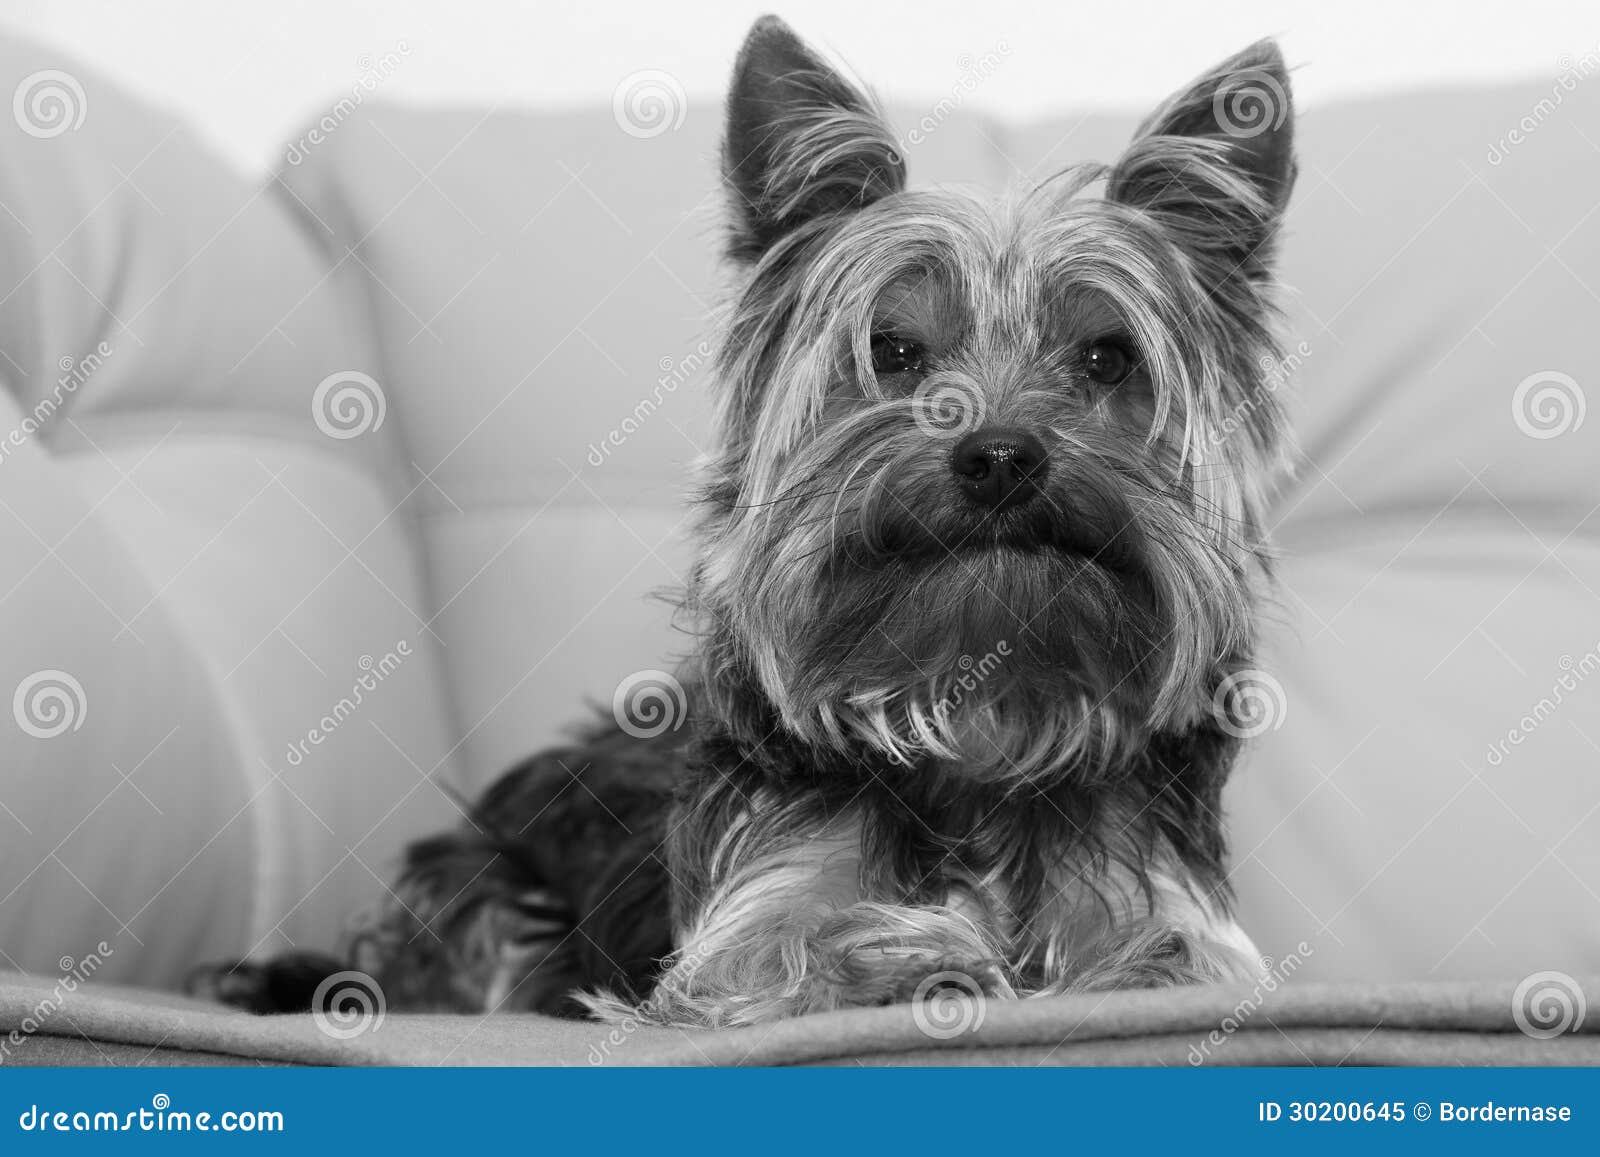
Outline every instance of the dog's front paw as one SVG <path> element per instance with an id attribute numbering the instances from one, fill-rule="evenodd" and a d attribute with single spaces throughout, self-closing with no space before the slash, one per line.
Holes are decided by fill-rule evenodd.
<path id="1" fill-rule="evenodd" d="M 1000 963 L 1000 954 L 972 921 L 951 909 L 862 902 L 831 911 L 811 924 L 773 928 L 721 942 L 700 941 L 680 951 L 646 1000 L 636 1005 L 604 993 L 580 997 L 593 1017 L 616 1024 L 627 1021 L 685 1027 L 725 1028 L 838 1009 L 948 999 L 956 988 L 974 996 L 1009 998 L 1015 995 Z"/>
<path id="2" fill-rule="evenodd" d="M 1237 950 L 1189 930 L 1152 920 L 1132 924 L 1104 937 L 1084 952 L 1077 967 L 1066 977 L 1045 989 L 1043 993 L 1098 991 L 1137 988 L 1164 987 L 1242 979 L 1250 975 L 1249 964 Z"/>
<path id="3" fill-rule="evenodd" d="M 886 1003 L 914 1003 L 963 992 L 973 997 L 1014 998 L 1016 994 L 1000 965 L 992 960 L 972 960 L 955 956 L 936 959 L 920 959 L 909 961 L 897 971 Z"/>

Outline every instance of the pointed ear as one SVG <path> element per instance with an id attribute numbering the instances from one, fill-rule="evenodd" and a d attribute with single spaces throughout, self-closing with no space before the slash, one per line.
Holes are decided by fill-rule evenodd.
<path id="1" fill-rule="evenodd" d="M 1279 222 L 1288 203 L 1296 173 L 1293 151 L 1293 105 L 1288 72 L 1275 41 L 1262 40 L 1212 69 L 1160 106 L 1142 125 L 1109 179 L 1108 198 L 1154 213 L 1193 248 L 1231 262 L 1230 268 L 1254 274 L 1265 273 Z"/>
<path id="2" fill-rule="evenodd" d="M 732 203 L 732 256 L 737 260 L 754 260 L 787 232 L 820 217 L 857 209 L 904 188 L 904 165 L 894 140 L 870 99 L 807 48 L 781 20 L 768 15 L 755 23 L 738 58 L 729 99 L 722 161 L 723 175 Z"/>

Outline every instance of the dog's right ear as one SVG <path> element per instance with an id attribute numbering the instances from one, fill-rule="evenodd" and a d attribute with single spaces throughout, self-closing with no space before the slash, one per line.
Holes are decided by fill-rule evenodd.
<path id="1" fill-rule="evenodd" d="M 1296 175 L 1293 147 L 1294 111 L 1288 70 L 1275 42 L 1263 39 L 1209 70 L 1160 106 L 1136 132 L 1134 141 L 1109 174 L 1108 197 L 1144 210 L 1171 229 L 1193 252 L 1217 259 L 1219 279 L 1240 272 L 1253 276 L 1265 274 Z"/>
<path id="2" fill-rule="evenodd" d="M 723 175 L 732 203 L 731 257 L 741 261 L 756 261 L 776 240 L 808 222 L 862 207 L 905 187 L 904 164 L 893 138 L 870 99 L 807 47 L 780 19 L 767 15 L 755 23 L 738 57 L 728 102 L 722 159 Z"/>

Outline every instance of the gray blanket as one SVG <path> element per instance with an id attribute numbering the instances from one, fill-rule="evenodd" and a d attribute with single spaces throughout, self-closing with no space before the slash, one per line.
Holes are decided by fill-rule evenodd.
<path id="1" fill-rule="evenodd" d="M 317 1065 L 774 1065 L 803 1064 L 988 1065 L 1581 1065 L 1600 1064 L 1600 1017 L 1580 1018 L 1546 1039 L 1525 1032 L 1513 1007 L 1514 983 L 1366 985 L 1294 984 L 1267 995 L 1247 987 L 1214 986 L 1005 1002 L 964 1009 L 961 1019 L 933 1025 L 906 1006 L 820 1014 L 766 1026 L 711 1032 L 567 1022 L 526 1015 L 456 1016 L 390 1013 L 362 1025 L 319 1025 L 312 1016 L 254 1017 L 163 994 L 89 985 L 64 994 L 53 980 L 14 976 L 0 984 L 0 1065 L 308 1064 Z M 1600 993 L 1600 977 L 1579 978 L 1580 991 Z M 334 1039 L 328 1029 L 359 1032 L 348 1039 Z"/>

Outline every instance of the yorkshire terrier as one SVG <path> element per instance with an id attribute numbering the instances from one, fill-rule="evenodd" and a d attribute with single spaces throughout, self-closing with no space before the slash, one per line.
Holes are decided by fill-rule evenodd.
<path id="1" fill-rule="evenodd" d="M 897 141 L 870 99 L 770 16 L 754 25 L 734 70 L 722 157 L 736 287 L 718 347 L 716 448 L 702 465 L 694 563 L 681 604 L 698 631 L 692 659 L 660 688 L 671 725 L 641 727 L 626 704 L 571 746 L 532 757 L 494 784 L 459 830 L 413 845 L 393 905 L 342 961 L 304 956 L 209 973 L 209 991 L 258 1010 L 306 1004 L 316 979 L 347 964 L 371 972 L 393 1007 L 534 1010 L 710 1028 L 913 998 L 952 973 L 993 998 L 1251 977 L 1259 958 L 1232 913 L 1220 795 L 1245 731 L 1237 690 L 1253 669 L 1258 619 L 1271 582 L 1263 509 L 1288 441 L 1272 369 L 1278 362 L 1272 252 L 1295 174 L 1289 80 L 1277 46 L 1264 40 L 1226 61 L 1158 107 L 1114 165 L 1074 166 L 999 202 L 949 190 L 910 190 Z"/>

